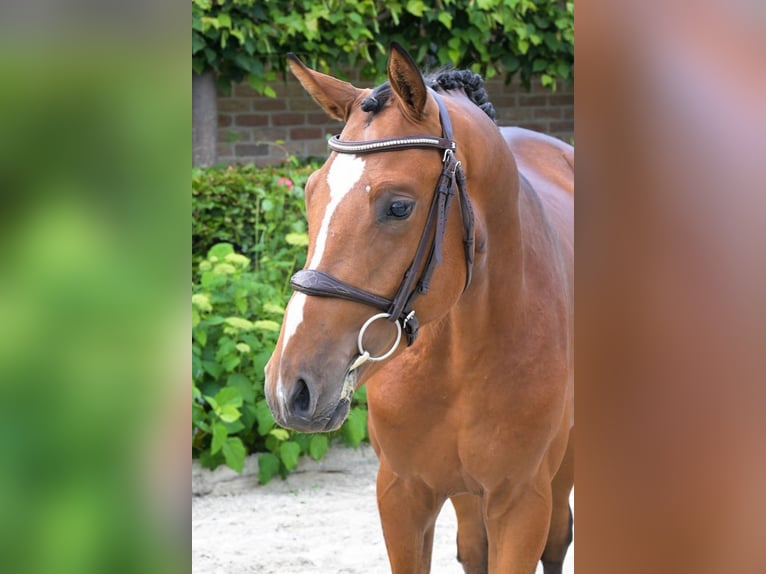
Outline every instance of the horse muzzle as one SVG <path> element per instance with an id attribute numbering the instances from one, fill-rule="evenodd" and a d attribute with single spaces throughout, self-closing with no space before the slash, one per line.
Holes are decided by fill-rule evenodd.
<path id="1" fill-rule="evenodd" d="M 340 385 L 336 384 L 332 385 L 307 372 L 302 372 L 296 376 L 289 378 L 283 376 L 284 372 L 273 378 L 272 359 L 266 367 L 266 384 L 265 388 L 266 400 L 277 423 L 281 426 L 301 432 L 330 432 L 338 429 L 346 419 L 350 410 L 351 401 L 358 378 L 358 370 L 346 369 Z"/>

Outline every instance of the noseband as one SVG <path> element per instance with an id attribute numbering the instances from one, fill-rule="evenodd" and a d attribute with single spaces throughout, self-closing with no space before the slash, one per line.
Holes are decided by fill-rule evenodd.
<path id="1" fill-rule="evenodd" d="M 414 258 L 406 271 L 393 299 L 386 298 L 348 284 L 324 272 L 313 269 L 306 269 L 296 272 L 291 279 L 292 289 L 308 295 L 340 298 L 368 305 L 384 312 L 374 317 L 385 315 L 388 320 L 397 323 L 397 331 L 406 335 L 408 345 L 412 345 L 418 335 L 419 323 L 412 306 L 417 296 L 428 292 L 431 277 L 442 256 L 442 247 L 451 202 L 457 187 L 464 229 L 464 246 L 466 266 L 466 279 L 464 290 L 470 285 L 474 252 L 474 217 L 471 203 L 466 191 L 465 176 L 460 162 L 455 157 L 456 143 L 453 139 L 451 122 L 447 111 L 440 96 L 432 91 L 438 105 L 443 137 L 422 135 L 364 141 L 343 141 L 336 135 L 329 140 L 328 146 L 337 153 L 356 154 L 366 154 L 417 148 L 434 149 L 442 153 L 442 170 L 437 183 L 428 215 Z M 366 360 L 381 360 L 393 352 L 399 341 L 399 336 L 391 350 L 380 357 L 372 358 L 363 348 L 362 338 L 369 320 L 360 333 L 358 340 L 360 358 L 355 361 L 351 370 Z M 417 282 L 415 277 L 427 256 L 426 264 Z"/>

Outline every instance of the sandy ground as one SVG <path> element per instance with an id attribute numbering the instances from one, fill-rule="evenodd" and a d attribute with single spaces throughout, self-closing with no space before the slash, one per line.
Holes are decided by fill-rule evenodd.
<path id="1" fill-rule="evenodd" d="M 257 463 L 254 457 L 249 458 L 241 476 L 223 467 L 212 472 L 199 468 L 195 461 L 192 478 L 192 572 L 200 574 L 281 573 L 294 574 L 386 574 L 390 572 L 375 500 L 376 457 L 370 446 L 357 449 L 333 448 L 322 461 L 302 460 L 297 470 L 284 481 L 277 478 L 264 487 L 257 484 Z M 456 559 L 456 522 L 452 505 L 446 503 L 436 525 L 432 570 L 434 574 L 464 574 Z M 574 574 L 574 546 L 569 551 L 565 565 L 565 574 Z"/>

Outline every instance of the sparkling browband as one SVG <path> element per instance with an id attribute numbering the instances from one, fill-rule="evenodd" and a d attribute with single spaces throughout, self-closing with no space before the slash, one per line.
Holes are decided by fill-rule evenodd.
<path id="1" fill-rule="evenodd" d="M 390 138 L 366 141 L 341 141 L 339 135 L 335 135 L 328 141 L 328 145 L 332 150 L 343 153 L 365 153 L 403 149 L 430 147 L 446 150 L 448 149 L 454 151 L 456 148 L 456 143 L 448 139 L 435 137 L 423 136 L 417 136 L 394 138 Z"/>

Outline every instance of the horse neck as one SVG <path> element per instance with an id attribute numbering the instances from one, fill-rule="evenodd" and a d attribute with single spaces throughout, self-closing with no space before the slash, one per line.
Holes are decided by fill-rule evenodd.
<path id="1" fill-rule="evenodd" d="M 498 320 L 514 324 L 524 305 L 524 262 L 523 231 L 520 218 L 522 195 L 520 191 L 519 171 L 514 156 L 497 130 L 481 136 L 481 145 L 463 146 L 468 149 L 465 161 L 468 191 L 471 197 L 475 212 L 476 237 L 473 280 L 470 286 L 437 329 L 440 345 L 446 344 L 457 349 L 483 344 L 483 338 L 474 336 L 479 332 L 491 332 L 492 327 Z M 465 353 L 455 353 L 455 356 L 471 356 Z"/>
<path id="2" fill-rule="evenodd" d="M 506 310 L 514 309 L 522 295 L 524 258 L 524 232 L 521 219 L 523 196 L 521 189 L 518 166 L 513 155 L 499 132 L 495 131 L 484 138 L 490 152 L 474 153 L 468 162 L 468 167 L 473 173 L 473 180 L 469 184 L 469 190 L 476 206 L 477 227 L 481 229 L 482 237 L 477 237 L 476 270 L 475 287 L 492 301 L 502 302 Z"/>

